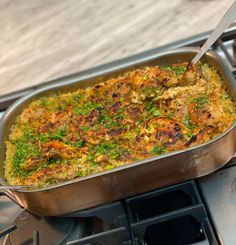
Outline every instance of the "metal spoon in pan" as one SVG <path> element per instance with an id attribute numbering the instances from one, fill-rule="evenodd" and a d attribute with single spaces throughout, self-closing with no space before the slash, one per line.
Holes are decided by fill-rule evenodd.
<path id="1" fill-rule="evenodd" d="M 203 45 L 200 50 L 196 55 L 191 62 L 191 64 L 196 64 L 199 60 L 208 50 L 215 41 L 219 38 L 229 25 L 233 22 L 236 17 L 236 2 L 235 0 L 223 17 L 217 25 L 209 37 Z"/>

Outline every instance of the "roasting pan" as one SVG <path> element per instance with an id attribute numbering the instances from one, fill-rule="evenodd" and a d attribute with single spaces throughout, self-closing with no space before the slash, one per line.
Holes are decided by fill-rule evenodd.
<path id="1" fill-rule="evenodd" d="M 99 173 L 83 177 L 77 178 L 58 184 L 44 188 L 21 190 L 14 190 L 14 189 L 2 191 L 9 196 L 26 209 L 33 213 L 45 216 L 56 216 L 108 203 L 131 196 L 181 182 L 208 174 L 218 169 L 228 162 L 234 154 L 236 149 L 235 132 L 235 122 L 228 130 L 212 140 L 206 143 L 197 146 L 132 163 Z M 0 184 L 3 186 L 7 185 L 4 175 L 5 141 L 9 134 L 11 126 L 15 119 L 28 104 L 36 98 L 60 91 L 64 92 L 68 91 L 72 91 L 79 88 L 93 85 L 105 79 L 117 76 L 119 73 L 139 67 L 155 65 L 168 65 L 179 62 L 190 61 L 195 55 L 198 49 L 189 47 L 167 52 L 150 54 L 146 53 L 141 54 L 134 57 L 128 58 L 97 67 L 56 80 L 52 83 L 43 87 L 20 99 L 8 108 L 3 117 L 0 123 Z M 206 53 L 201 60 L 208 63 L 217 69 L 221 75 L 233 98 L 236 102 L 236 87 L 234 77 L 221 57 L 211 51 Z"/>

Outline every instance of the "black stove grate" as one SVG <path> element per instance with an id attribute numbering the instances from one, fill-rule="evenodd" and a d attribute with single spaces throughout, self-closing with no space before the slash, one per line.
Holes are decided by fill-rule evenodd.
<path id="1" fill-rule="evenodd" d="M 164 245 L 168 244 L 171 245 L 178 245 L 191 244 L 203 241 L 206 239 L 205 235 L 201 227 L 201 225 L 196 219 L 189 215 L 187 215 L 172 220 L 157 224 L 151 226 L 147 228 L 147 229 L 144 236 L 144 240 L 147 245 L 157 245 L 155 244 Z"/>
<path id="2" fill-rule="evenodd" d="M 52 244 L 50 238 L 54 237 L 58 238 L 57 230 L 63 229 L 63 233 L 67 235 L 65 239 L 60 231 L 59 236 L 61 242 L 56 244 L 77 245 L 132 245 L 130 244 L 138 245 L 173 244 L 177 245 L 192 244 L 196 243 L 201 244 L 217 244 L 209 222 L 208 217 L 200 197 L 194 181 L 184 183 L 165 188 L 123 200 L 124 201 L 69 214 L 62 217 L 51 217 L 47 218 L 39 217 L 30 214 L 25 211 L 18 216 L 15 223 L 18 229 L 13 225 L 1 233 L 6 236 L 6 233 L 10 233 L 7 240 L 6 245 L 13 245 L 20 241 L 19 245 L 31 245 Z M 78 237 L 67 234 L 66 227 L 64 226 L 65 222 L 70 224 L 70 218 L 72 223 L 80 219 L 84 221 L 91 220 L 93 225 L 95 224 L 94 219 L 99 220 L 104 225 L 98 229 L 92 229 L 92 232 L 81 233 Z M 24 231 L 24 227 L 28 225 L 31 226 L 27 232 Z M 49 241 L 45 240 L 48 233 L 50 236 Z M 20 232 L 20 238 L 17 238 L 18 234 Z M 169 208 L 162 208 L 165 206 Z"/>

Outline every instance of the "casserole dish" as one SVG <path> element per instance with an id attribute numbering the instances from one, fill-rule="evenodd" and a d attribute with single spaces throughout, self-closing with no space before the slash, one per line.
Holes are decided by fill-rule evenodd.
<path id="1" fill-rule="evenodd" d="M 184 150 L 173 152 L 122 166 L 114 169 L 91 175 L 66 181 L 62 183 L 44 188 L 19 190 L 13 188 L 6 192 L 21 205 L 25 208 L 34 213 L 47 216 L 53 216 L 60 215 L 92 207 L 117 200 L 134 195 L 208 174 L 221 167 L 230 160 L 235 151 L 235 144 L 234 140 L 235 132 L 235 122 L 228 130 L 212 140 L 203 144 L 188 148 Z M 7 184 L 3 178 L 4 168 L 3 164 L 5 156 L 5 141 L 10 133 L 11 126 L 15 119 L 27 105 L 38 97 L 48 95 L 59 91 L 64 92 L 75 90 L 77 88 L 90 86 L 110 77 L 112 77 L 131 69 L 146 66 L 159 65 L 166 66 L 180 62 L 185 62 L 191 60 L 198 50 L 194 48 L 183 48 L 178 50 L 145 56 L 145 53 L 134 59 L 126 59 L 102 66 L 57 80 L 53 85 L 46 85 L 42 88 L 30 94 L 14 103 L 5 113 L 0 125 L 0 159 L 2 164 L 0 167 L 0 182 L 3 186 Z M 212 52 L 209 52 L 201 59 L 217 69 L 231 94 L 235 102 L 236 90 L 233 76 L 221 58 Z"/>

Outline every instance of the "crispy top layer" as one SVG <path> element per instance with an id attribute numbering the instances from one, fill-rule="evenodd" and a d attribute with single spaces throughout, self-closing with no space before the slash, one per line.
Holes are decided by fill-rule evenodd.
<path id="1" fill-rule="evenodd" d="M 210 140 L 227 129 L 235 121 L 235 106 L 225 86 L 217 72 L 206 64 L 199 64 L 186 71 L 186 64 L 181 63 L 166 67 L 155 66 L 132 70 L 117 77 L 106 80 L 94 86 L 79 89 L 73 92 L 56 94 L 38 99 L 31 103 L 20 115 L 13 126 L 6 144 L 5 179 L 12 185 L 26 185 L 45 186 L 70 179 L 111 169 L 129 163 L 174 151 L 181 150 Z"/>

